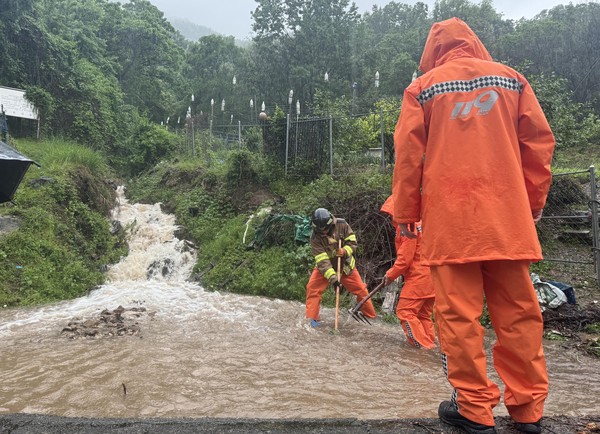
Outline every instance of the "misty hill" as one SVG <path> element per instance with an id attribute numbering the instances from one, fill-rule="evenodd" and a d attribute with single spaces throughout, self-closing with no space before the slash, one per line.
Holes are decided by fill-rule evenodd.
<path id="1" fill-rule="evenodd" d="M 191 41 L 196 41 L 200 38 L 208 35 L 217 34 L 217 32 L 205 26 L 196 24 L 188 20 L 184 19 L 171 17 L 169 21 L 173 26 L 176 29 L 187 39 Z"/>

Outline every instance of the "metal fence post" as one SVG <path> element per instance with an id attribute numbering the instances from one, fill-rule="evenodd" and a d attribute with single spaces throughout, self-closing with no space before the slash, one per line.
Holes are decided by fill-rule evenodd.
<path id="1" fill-rule="evenodd" d="M 595 174 L 595 168 L 593 165 L 589 167 L 590 177 L 590 206 L 592 217 L 592 233 L 593 239 L 592 244 L 594 264 L 597 277 L 597 284 L 600 285 L 600 251 L 599 228 L 599 220 L 598 209 L 599 201 L 597 195 L 597 188 Z"/>
<path id="2" fill-rule="evenodd" d="M 288 167 L 288 160 L 289 144 L 289 140 L 290 120 L 290 114 L 287 114 L 286 125 L 286 134 L 285 155 L 285 175 L 287 175 Z"/>
<path id="3" fill-rule="evenodd" d="M 332 131 L 333 119 L 332 115 L 330 115 L 329 124 L 329 141 L 330 161 L 330 175 L 333 176 L 333 135 Z"/>
<path id="4" fill-rule="evenodd" d="M 194 157 L 196 156 L 195 147 L 195 136 L 194 123 L 193 118 L 191 118 L 191 122 L 192 140 L 192 156 Z"/>
<path id="5" fill-rule="evenodd" d="M 385 156 L 384 137 L 384 133 L 385 129 L 384 125 L 383 108 L 380 108 L 380 118 L 381 138 L 381 165 L 384 170 L 386 166 L 385 161 Z"/>
<path id="6" fill-rule="evenodd" d="M 299 120 L 299 116 L 298 112 L 296 118 L 295 137 L 295 143 L 294 160 L 293 160 L 295 165 L 296 163 L 296 162 L 298 151 L 298 128 Z"/>

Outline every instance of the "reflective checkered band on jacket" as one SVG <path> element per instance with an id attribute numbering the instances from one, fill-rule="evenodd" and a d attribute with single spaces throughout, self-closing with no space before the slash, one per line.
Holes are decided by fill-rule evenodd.
<path id="1" fill-rule="evenodd" d="M 499 87 L 514 91 L 521 93 L 524 85 L 516 79 L 499 76 L 483 76 L 470 80 L 460 80 L 437 83 L 428 88 L 423 90 L 417 97 L 418 102 L 422 105 L 437 95 L 453 92 L 469 92 L 478 89 L 490 87 Z"/>

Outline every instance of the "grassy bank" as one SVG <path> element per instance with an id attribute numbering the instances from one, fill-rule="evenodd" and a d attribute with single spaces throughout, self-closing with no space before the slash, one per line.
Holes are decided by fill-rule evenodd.
<path id="1" fill-rule="evenodd" d="M 15 223 L 0 236 L 0 305 L 14 306 L 36 304 L 73 298 L 84 294 L 104 281 L 103 269 L 127 251 L 121 233 L 112 234 L 108 217 L 115 200 L 114 186 L 109 181 L 114 175 L 101 155 L 79 145 L 58 140 L 50 141 L 14 141 L 10 144 L 42 166 L 31 166 L 20 185 L 14 198 L 16 205 L 10 203 L 0 204 L 0 218 Z"/>

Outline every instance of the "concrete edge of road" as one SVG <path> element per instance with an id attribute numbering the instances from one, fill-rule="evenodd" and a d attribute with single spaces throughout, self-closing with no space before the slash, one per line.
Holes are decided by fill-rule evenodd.
<path id="1" fill-rule="evenodd" d="M 404 419 L 362 420 L 350 418 L 330 419 L 252 419 L 218 418 L 95 418 L 70 417 L 20 413 L 0 415 L 0 434 L 99 434 L 113 433 L 124 434 L 187 434 L 195 433 L 222 434 L 301 434 L 312 433 L 353 434 L 432 434 L 462 434 L 463 431 L 442 423 L 437 419 L 424 418 L 416 419 Z M 558 416 L 544 417 L 542 422 L 543 432 L 589 434 L 600 433 L 600 413 L 595 416 Z M 496 417 L 496 427 L 499 434 L 517 434 L 509 417 Z"/>

